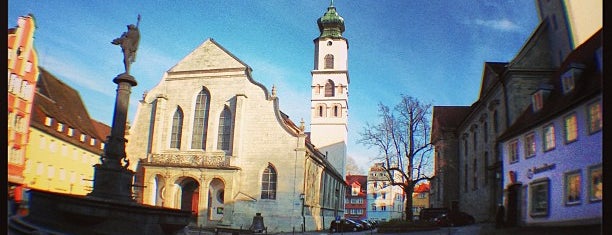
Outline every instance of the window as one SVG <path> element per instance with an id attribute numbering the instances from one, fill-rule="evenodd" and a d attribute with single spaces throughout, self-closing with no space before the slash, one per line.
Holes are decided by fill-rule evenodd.
<path id="1" fill-rule="evenodd" d="M 467 192 L 468 190 L 468 165 L 466 164 L 464 164 L 464 191 Z"/>
<path id="2" fill-rule="evenodd" d="M 335 95 L 335 85 L 333 81 L 332 80 L 328 80 L 328 81 L 325 85 L 325 97 L 334 97 Z"/>
<path id="3" fill-rule="evenodd" d="M 576 140 L 577 138 L 578 133 L 577 128 L 577 118 L 575 113 L 568 115 L 564 119 L 564 137 L 565 143 L 570 143 Z"/>
<path id="4" fill-rule="evenodd" d="M 373 195 L 372 195 L 375 200 L 378 196 L 377 193 L 373 193 Z"/>
<path id="5" fill-rule="evenodd" d="M 484 122 L 483 127 L 483 131 L 484 143 L 488 143 L 488 123 L 486 122 Z"/>
<path id="6" fill-rule="evenodd" d="M 555 125 L 551 124 L 545 127 L 543 132 L 544 134 L 543 142 L 544 141 L 543 145 L 544 149 L 544 151 L 548 151 L 554 149 L 555 147 L 555 135 L 554 126 Z"/>
<path id="7" fill-rule="evenodd" d="M 173 116 L 173 119 L 171 133 L 170 148 L 180 149 L 182 137 L 183 114 L 182 108 L 178 107 L 177 108 Z"/>
<path id="8" fill-rule="evenodd" d="M 376 204 L 372 203 L 374 204 L 371 204 L 372 211 L 376 211 Z"/>
<path id="9" fill-rule="evenodd" d="M 324 59 L 325 59 L 325 62 L 324 69 L 333 69 L 334 67 L 334 56 L 330 54 L 327 54 Z"/>
<path id="10" fill-rule="evenodd" d="M 318 106 L 317 104 L 316 113 L 317 111 L 316 116 L 319 117 L 326 117 L 326 112 L 327 108 L 326 108 L 325 104 L 319 104 Z"/>
<path id="11" fill-rule="evenodd" d="M 483 171 L 484 173 L 484 185 L 487 185 L 489 180 L 488 173 L 487 174 L 488 169 L 487 168 L 489 164 L 489 159 L 488 152 L 485 152 L 484 155 Z"/>
<path id="12" fill-rule="evenodd" d="M 591 134 L 601 130 L 602 128 L 602 112 L 601 103 L 598 101 L 593 103 L 588 106 L 588 112 L 587 117 L 588 115 L 588 120 L 589 134 Z"/>
<path id="13" fill-rule="evenodd" d="M 360 188 L 358 185 L 354 185 L 352 186 L 351 195 L 353 196 L 357 196 L 359 194 Z"/>
<path id="14" fill-rule="evenodd" d="M 475 152 L 477 149 L 477 130 L 476 128 L 473 132 L 473 148 Z"/>
<path id="15" fill-rule="evenodd" d="M 494 117 L 494 129 L 495 133 L 498 133 L 499 127 L 498 114 L 497 110 L 495 110 L 493 115 Z"/>
<path id="16" fill-rule="evenodd" d="M 592 202 L 602 201 L 603 188 L 602 171 L 602 167 L 601 165 L 597 165 L 589 168 L 589 201 Z"/>
<path id="17" fill-rule="evenodd" d="M 264 171 L 262 177 L 262 184 L 261 199 L 276 199 L 276 192 L 277 174 L 273 166 L 270 164 Z"/>
<path id="18" fill-rule="evenodd" d="M 68 128 L 67 136 L 68 135 L 69 136 L 73 136 L 74 134 L 74 129 L 72 128 Z"/>
<path id="19" fill-rule="evenodd" d="M 566 94 L 570 92 L 574 89 L 575 85 L 575 79 L 574 74 L 575 70 L 574 69 L 570 69 L 570 70 L 566 72 L 561 76 L 561 80 L 562 84 L 563 94 Z"/>
<path id="20" fill-rule="evenodd" d="M 207 129 L 209 104 L 210 102 L 209 98 L 209 94 L 205 88 L 197 95 L 194 115 L 194 119 L 192 139 L 192 143 L 191 145 L 192 149 L 200 149 L 205 150 L 206 146 Z"/>
<path id="21" fill-rule="evenodd" d="M 530 217 L 542 217 L 548 215 L 549 207 L 549 188 L 550 180 L 546 178 L 547 179 L 538 180 L 530 183 L 529 189 L 530 195 L 529 193 Z"/>
<path id="22" fill-rule="evenodd" d="M 570 172 L 565 174 L 565 204 L 568 205 L 573 205 L 580 204 L 581 200 L 581 175 L 579 170 L 577 171 Z"/>
<path id="23" fill-rule="evenodd" d="M 219 122 L 218 144 L 217 148 L 221 150 L 228 151 L 230 151 L 231 138 L 232 122 L 232 115 L 228 107 L 226 106 L 221 114 Z"/>
<path id="24" fill-rule="evenodd" d="M 468 144 L 467 139 L 464 139 L 464 156 L 467 157 L 468 153 Z"/>
<path id="25" fill-rule="evenodd" d="M 52 124 L 52 118 L 48 117 L 45 118 L 45 124 L 44 122 L 45 126 L 51 126 Z"/>
<path id="26" fill-rule="evenodd" d="M 478 189 L 478 182 L 477 165 L 477 160 L 475 157 L 473 160 L 473 189 L 476 190 Z"/>
<path id="27" fill-rule="evenodd" d="M 524 140 L 525 150 L 525 158 L 529 158 L 535 156 L 536 152 L 535 134 L 534 133 L 530 133 L 526 135 L 525 136 Z"/>
<path id="28" fill-rule="evenodd" d="M 59 132 L 63 132 L 64 128 L 64 125 L 62 123 L 58 123 L 57 130 Z"/>
<path id="29" fill-rule="evenodd" d="M 83 142 L 85 141 L 86 137 L 86 135 L 85 134 L 81 134 L 80 137 L 80 141 Z"/>
<path id="30" fill-rule="evenodd" d="M 381 192 L 382 199 L 386 199 L 386 194 L 384 191 L 382 194 Z"/>
<path id="31" fill-rule="evenodd" d="M 95 138 L 91 138 L 90 141 L 90 145 L 93 145 L 91 146 L 95 145 L 96 141 L 96 139 Z"/>
<path id="32" fill-rule="evenodd" d="M 387 207 L 386 209 L 386 205 L 382 205 L 384 206 L 381 206 L 381 210 L 384 211 L 386 211 Z"/>
<path id="33" fill-rule="evenodd" d="M 417 196 L 418 199 L 425 199 L 426 197 L 426 193 L 419 193 Z"/>
<path id="34" fill-rule="evenodd" d="M 511 164 L 512 163 L 518 162 L 518 141 L 516 140 L 512 140 L 508 145 L 508 160 Z"/>
<path id="35" fill-rule="evenodd" d="M 533 112 L 536 112 L 543 108 L 543 91 L 541 90 L 539 90 L 532 95 L 532 104 Z"/>
<path id="36" fill-rule="evenodd" d="M 335 105 L 333 109 L 334 118 L 335 117 L 339 117 L 339 106 L 337 105 Z"/>

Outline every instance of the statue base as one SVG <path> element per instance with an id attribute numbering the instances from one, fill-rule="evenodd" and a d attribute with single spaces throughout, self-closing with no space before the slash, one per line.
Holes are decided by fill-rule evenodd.
<path id="1" fill-rule="evenodd" d="M 107 199 L 124 202 L 130 202 L 135 203 L 132 193 L 132 188 L 134 176 L 134 172 L 128 169 L 121 167 L 111 167 L 101 164 L 96 164 L 94 167 L 94 172 L 93 191 L 86 196 L 90 197 L 103 199 Z"/>

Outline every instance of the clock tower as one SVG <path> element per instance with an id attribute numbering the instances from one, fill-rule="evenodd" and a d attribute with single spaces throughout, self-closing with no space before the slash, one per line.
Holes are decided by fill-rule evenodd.
<path id="1" fill-rule="evenodd" d="M 311 120 L 311 133 L 310 137 L 312 144 L 327 156 L 327 160 L 345 177 L 348 122 L 348 87 L 349 83 L 348 68 L 348 40 L 341 35 L 345 31 L 344 20 L 337 12 L 332 1 L 324 15 L 317 20 L 320 36 L 314 39 L 315 50 L 314 57 L 314 68 L 311 72 L 312 77 Z"/>

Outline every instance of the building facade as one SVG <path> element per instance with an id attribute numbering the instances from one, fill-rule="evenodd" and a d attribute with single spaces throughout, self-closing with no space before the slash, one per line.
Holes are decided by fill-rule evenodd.
<path id="1" fill-rule="evenodd" d="M 367 178 L 367 184 L 368 192 L 367 196 L 368 210 L 367 209 L 368 218 L 377 221 L 389 221 L 395 219 L 401 219 L 405 216 L 404 209 L 404 202 L 406 198 L 403 191 L 400 186 L 392 186 L 389 174 L 383 169 L 384 163 L 375 163 L 369 170 Z M 401 181 L 401 176 L 399 172 L 394 176 L 396 181 Z"/>
<path id="2" fill-rule="evenodd" d="M 325 154 L 334 167 L 340 171 L 342 175 L 346 175 L 346 153 L 348 133 L 348 87 L 349 83 L 348 66 L 348 40 L 341 35 L 345 31 L 344 20 L 337 12 L 332 2 L 325 14 L 317 22 L 321 35 L 315 39 L 314 68 L 311 72 L 312 78 L 311 119 L 310 134 L 312 142 L 321 152 Z"/>
<path id="3" fill-rule="evenodd" d="M 412 196 L 412 201 L 413 205 L 412 207 L 414 220 L 418 220 L 418 219 L 420 215 L 420 211 L 425 208 L 429 208 L 430 206 L 430 183 L 422 183 L 415 186 Z"/>
<path id="4" fill-rule="evenodd" d="M 349 188 L 346 192 L 345 207 L 345 218 L 362 220 L 368 218 L 367 213 L 368 206 L 367 201 L 367 176 L 363 175 L 346 175 L 346 182 Z"/>
<path id="5" fill-rule="evenodd" d="M 61 81 L 44 69 L 40 67 L 40 74 L 37 85 L 32 111 L 29 145 L 26 154 L 27 159 L 24 174 L 27 187 L 66 194 L 85 195 L 91 191 L 93 176 L 93 165 L 99 163 L 106 139 L 110 132 L 110 127 L 90 118 L 83 103 L 77 91 Z"/>
<path id="6" fill-rule="evenodd" d="M 311 231 L 327 229 L 331 220 L 344 216 L 344 199 L 346 184 L 342 173 L 343 169 L 338 163 L 344 162 L 345 147 L 318 148 L 326 146 L 316 140 L 322 131 L 332 136 L 345 136 L 347 131 L 324 128 L 314 128 L 310 135 L 304 132 L 304 122 L 298 126 L 279 110 L 279 101 L 274 86 L 271 91 L 253 79 L 250 67 L 212 39 L 208 39 L 164 74 L 160 83 L 146 94 L 140 102 L 135 118 L 127 136 L 128 142 L 126 150 L 132 162 L 139 162 L 137 169 L 138 200 L 146 204 L 191 210 L 194 216 L 193 225 L 209 227 L 249 228 L 256 213 L 261 213 L 269 232 L 285 232 L 303 229 Z M 347 75 L 344 54 L 340 53 L 344 39 L 333 36 L 329 40 L 323 36 L 315 40 L 315 61 L 323 61 L 319 56 L 334 54 L 335 60 L 330 61 L 341 71 L 321 68 L 316 63 L 312 79 L 318 81 L 320 76 L 339 84 L 348 84 L 340 78 Z M 341 27 L 343 32 L 343 22 L 335 12 L 335 7 L 331 6 L 319 21 L 321 33 Z M 333 47 L 334 51 L 318 53 L 318 46 Z M 344 110 L 339 108 L 346 124 L 346 106 L 344 101 Z M 340 99 L 346 101 L 346 95 Z"/>
<path id="7" fill-rule="evenodd" d="M 26 165 L 26 152 L 28 147 L 30 131 L 30 124 L 32 105 L 34 94 L 39 73 L 38 66 L 38 60 L 34 44 L 34 33 L 36 28 L 33 16 L 29 15 L 19 17 L 17 21 L 17 26 L 8 30 L 8 95 L 7 99 L 8 113 L 8 146 L 7 154 L 8 184 L 9 194 L 12 194 L 17 202 L 21 201 L 25 182 L 24 172 Z"/>
<path id="8" fill-rule="evenodd" d="M 457 185 L 459 194 L 457 209 L 471 213 L 477 221 L 494 221 L 497 206 L 502 204 L 503 188 L 502 154 L 498 145 L 497 138 L 511 126 L 531 103 L 531 94 L 550 78 L 564 59 L 578 44 L 583 35 L 590 35 L 594 33 L 593 28 L 601 28 L 601 19 L 584 16 L 592 21 L 586 20 L 580 15 L 584 14 L 584 6 L 578 6 L 575 1 L 550 0 L 544 1 L 536 1 L 541 22 L 514 58 L 509 63 L 485 62 L 479 99 L 469 107 L 469 112 L 457 127 L 458 143 L 442 144 L 436 145 L 436 158 L 444 162 L 452 162 L 454 155 L 459 156 L 456 166 L 457 172 L 436 172 L 436 178 L 458 177 L 459 181 Z M 444 184 L 434 186 L 434 192 L 442 198 L 448 197 L 444 192 L 454 193 L 455 188 L 448 190 Z M 600 4 L 590 1 L 588 7 L 593 7 L 592 11 L 601 11 Z M 442 207 L 455 207 L 452 202 L 442 200 Z M 434 132 L 444 132 L 444 127 L 439 126 Z"/>
<path id="9" fill-rule="evenodd" d="M 552 76 L 547 86 L 543 86 L 532 94 L 532 104 L 510 128 L 500 138 L 504 168 L 504 182 L 505 189 L 504 200 L 507 210 L 507 224 L 512 225 L 544 225 L 601 224 L 603 183 L 602 178 L 602 129 L 603 125 L 602 106 L 602 43 L 600 31 L 568 55 L 557 72 Z"/>

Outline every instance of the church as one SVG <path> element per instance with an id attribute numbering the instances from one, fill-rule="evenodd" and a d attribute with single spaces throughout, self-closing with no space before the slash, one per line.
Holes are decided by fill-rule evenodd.
<path id="1" fill-rule="evenodd" d="M 279 99 L 273 86 L 270 91 L 251 76 L 252 69 L 210 37 L 165 73 L 159 83 L 145 94 L 139 104 L 132 125 L 126 135 L 126 153 L 137 173 L 134 185 L 137 200 L 144 204 L 189 210 L 193 213 L 192 226 L 249 229 L 257 212 L 262 215 L 268 232 L 310 231 L 328 229 L 331 221 L 344 215 L 344 197 L 347 186 L 344 180 L 345 171 L 348 115 L 348 40 L 341 36 L 344 31 L 344 20 L 337 12 L 332 2 L 325 13 L 317 22 L 321 34 L 314 41 L 315 61 L 312 73 L 311 132 L 305 132 L 304 122 L 297 124 L 279 109 Z"/>

